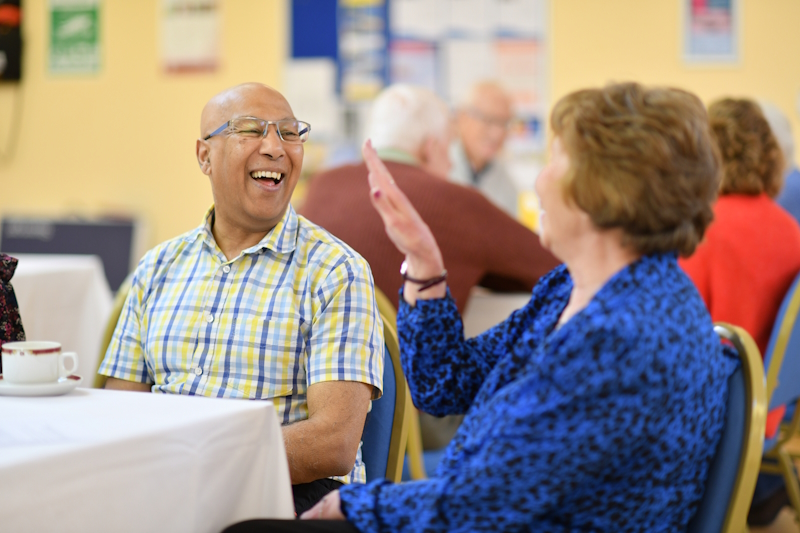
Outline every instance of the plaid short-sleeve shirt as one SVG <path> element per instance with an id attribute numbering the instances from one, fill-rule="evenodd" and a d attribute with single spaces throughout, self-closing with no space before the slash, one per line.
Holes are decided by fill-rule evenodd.
<path id="1" fill-rule="evenodd" d="M 365 259 L 330 234 L 296 214 L 290 205 L 284 218 L 256 245 L 243 251 L 238 257 L 228 261 L 215 242 L 211 231 L 215 208 L 209 210 L 201 227 L 155 247 L 141 260 L 133 276 L 132 286 L 99 373 L 128 381 L 153 383 L 152 392 L 252 399 L 271 399 L 276 405 L 281 423 L 287 424 L 308 418 L 307 388 L 314 383 L 342 380 L 363 382 L 374 386 L 373 398 L 381 396 L 384 345 L 382 325 L 375 302 L 371 272 Z M 360 448 L 354 469 L 348 476 L 335 478 L 346 483 L 366 481 Z"/>

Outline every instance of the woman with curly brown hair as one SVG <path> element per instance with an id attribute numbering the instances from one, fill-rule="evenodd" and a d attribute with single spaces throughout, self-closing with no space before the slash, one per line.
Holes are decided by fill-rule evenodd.
<path id="1" fill-rule="evenodd" d="M 723 172 L 719 190 L 720 196 L 714 207 L 715 219 L 708 228 L 705 239 L 690 258 L 682 260 L 680 264 L 695 283 L 709 310 L 713 320 L 733 323 L 742 326 L 752 335 L 761 353 L 765 353 L 775 318 L 783 298 L 800 268 L 800 225 L 773 200 L 782 187 L 783 155 L 758 103 L 750 100 L 726 98 L 715 102 L 708 109 L 712 132 L 723 160 Z M 782 408 L 769 413 L 766 436 L 774 435 L 783 414 Z"/>

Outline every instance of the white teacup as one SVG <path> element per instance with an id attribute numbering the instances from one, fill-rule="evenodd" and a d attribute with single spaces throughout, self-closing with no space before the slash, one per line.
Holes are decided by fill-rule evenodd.
<path id="1" fill-rule="evenodd" d="M 75 371 L 78 364 L 77 354 L 73 352 L 62 352 L 61 343 L 49 341 L 19 341 L 2 344 L 2 371 L 4 381 L 17 384 L 30 384 L 53 383 Z M 66 358 L 72 360 L 71 370 L 67 370 L 65 363 Z"/>

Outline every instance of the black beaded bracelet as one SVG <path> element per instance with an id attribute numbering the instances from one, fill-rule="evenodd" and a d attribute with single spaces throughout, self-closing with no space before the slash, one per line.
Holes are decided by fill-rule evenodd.
<path id="1" fill-rule="evenodd" d="M 407 275 L 407 263 L 403 261 L 400 271 L 401 275 L 404 280 L 422 285 L 417 289 L 418 293 L 422 291 L 446 281 L 447 277 L 447 269 L 443 270 L 439 276 L 427 279 L 419 279 L 413 278 Z"/>

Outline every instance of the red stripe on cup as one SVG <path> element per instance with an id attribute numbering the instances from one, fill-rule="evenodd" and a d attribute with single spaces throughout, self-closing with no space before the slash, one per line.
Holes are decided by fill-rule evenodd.
<path id="1" fill-rule="evenodd" d="M 61 351 L 60 347 L 49 348 L 43 349 L 22 349 L 14 350 L 9 348 L 8 351 L 5 346 L 1 349 L 3 353 L 11 354 L 17 351 L 23 351 L 29 354 L 34 355 L 44 355 L 53 353 L 57 353 Z"/>

